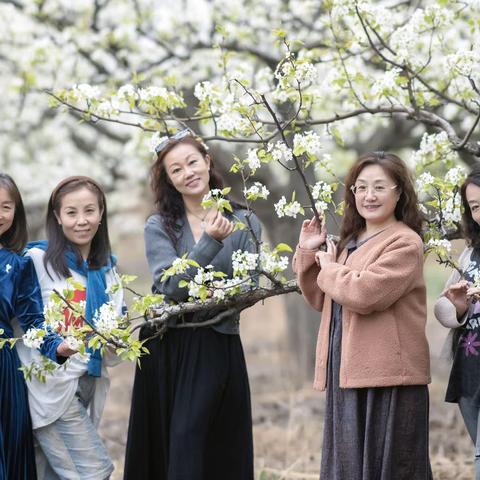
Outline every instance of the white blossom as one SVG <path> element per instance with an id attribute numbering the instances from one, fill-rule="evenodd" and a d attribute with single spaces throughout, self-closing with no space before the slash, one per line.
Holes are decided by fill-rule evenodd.
<path id="1" fill-rule="evenodd" d="M 118 113 L 113 107 L 111 103 L 108 101 L 104 100 L 99 103 L 95 110 L 96 114 L 103 117 L 110 117 Z"/>
<path id="2" fill-rule="evenodd" d="M 252 186 L 248 188 L 244 188 L 244 195 L 247 200 L 255 200 L 258 198 L 267 199 L 270 193 L 266 186 L 262 184 L 259 182 L 255 182 Z"/>
<path id="3" fill-rule="evenodd" d="M 430 172 L 423 172 L 416 180 L 416 186 L 418 191 L 421 192 L 434 183 L 435 179 Z"/>
<path id="4" fill-rule="evenodd" d="M 226 112 L 219 116 L 217 120 L 217 126 L 219 130 L 225 132 L 234 133 L 241 128 L 243 124 L 241 116 L 235 112 Z"/>
<path id="5" fill-rule="evenodd" d="M 193 281 L 190 281 L 188 287 L 188 295 L 193 298 L 199 298 L 202 286 L 203 285 L 199 285 Z"/>
<path id="6" fill-rule="evenodd" d="M 138 99 L 139 96 L 134 86 L 130 84 L 128 84 L 121 86 L 118 90 L 116 95 L 120 98 L 129 99 L 129 98 Z"/>
<path id="7" fill-rule="evenodd" d="M 88 84 L 75 84 L 72 89 L 74 93 L 78 96 L 86 99 L 87 100 L 91 100 L 96 98 L 100 96 L 100 91 L 99 87 L 95 86 L 92 86 Z"/>
<path id="8" fill-rule="evenodd" d="M 171 267 L 172 271 L 172 275 L 176 275 L 185 273 L 189 266 L 187 259 L 180 258 L 176 258 L 173 262 Z"/>
<path id="9" fill-rule="evenodd" d="M 445 174 L 445 180 L 450 183 L 457 185 L 461 183 L 464 179 L 466 174 L 464 168 L 460 166 L 452 168 Z"/>
<path id="10" fill-rule="evenodd" d="M 169 93 L 167 89 L 163 87 L 153 86 L 148 87 L 139 89 L 138 94 L 140 99 L 145 101 L 149 101 L 157 97 L 167 100 L 169 99 Z"/>
<path id="11" fill-rule="evenodd" d="M 447 222 L 457 223 L 461 221 L 461 198 L 459 192 L 454 195 L 449 197 L 444 204 L 442 211 L 442 215 L 443 219 Z"/>
<path id="12" fill-rule="evenodd" d="M 285 196 L 282 196 L 280 200 L 274 206 L 276 212 L 278 217 L 281 218 L 284 216 L 296 218 L 299 213 L 303 213 L 303 209 L 298 201 L 294 201 L 287 203 Z"/>
<path id="13" fill-rule="evenodd" d="M 295 63 L 292 59 L 287 59 L 282 63 L 281 63 L 274 75 L 279 80 L 291 80 L 283 86 L 286 87 L 294 79 L 301 84 L 311 84 L 317 79 L 317 70 L 313 64 L 307 61 Z"/>
<path id="14" fill-rule="evenodd" d="M 291 161 L 293 157 L 293 152 L 283 141 L 279 141 L 274 144 L 269 144 L 267 149 L 271 153 L 273 160 L 277 161 L 281 161 L 283 163 L 287 163 Z"/>
<path id="15" fill-rule="evenodd" d="M 316 202 L 315 203 L 315 209 L 316 207 L 317 211 L 324 212 L 327 210 L 328 210 L 328 205 L 326 202 L 322 201 L 318 201 Z"/>
<path id="16" fill-rule="evenodd" d="M 455 163 L 458 159 L 458 154 L 453 149 L 446 132 L 443 131 L 436 134 L 429 134 L 425 133 L 422 137 L 419 150 L 415 151 L 412 155 L 411 160 L 414 165 L 421 165 L 436 161 L 440 161 L 444 163 Z"/>
<path id="17" fill-rule="evenodd" d="M 451 242 L 445 239 L 430 239 L 427 243 L 427 248 L 433 249 L 438 248 L 442 248 L 443 250 L 444 248 L 447 253 L 451 252 L 452 247 Z"/>
<path id="18" fill-rule="evenodd" d="M 204 81 L 196 84 L 195 87 L 194 91 L 194 95 L 199 101 L 210 100 L 211 97 L 214 91 L 214 87 L 212 83 L 208 81 Z"/>
<path id="19" fill-rule="evenodd" d="M 225 289 L 221 288 L 218 288 L 213 290 L 213 298 L 217 300 L 223 300 L 225 297 Z"/>
<path id="20" fill-rule="evenodd" d="M 250 253 L 242 250 L 238 250 L 232 253 L 232 260 L 233 276 L 235 277 L 244 276 L 248 274 L 248 272 L 255 270 L 257 267 L 258 258 L 258 254 L 254 253 Z"/>
<path id="21" fill-rule="evenodd" d="M 201 285 L 210 282 L 214 280 L 214 275 L 212 270 L 210 269 L 214 268 L 210 264 L 210 266 L 203 268 L 198 268 L 196 273 L 194 277 L 194 282 L 197 284 Z"/>
<path id="22" fill-rule="evenodd" d="M 289 264 L 289 260 L 287 256 L 280 256 L 271 252 L 263 250 L 260 255 L 260 264 L 262 269 L 269 273 L 278 273 L 283 271 L 287 269 Z"/>
<path id="23" fill-rule="evenodd" d="M 371 88 L 372 93 L 376 96 L 379 97 L 386 95 L 393 95 L 398 94 L 400 90 L 398 85 L 397 80 L 401 71 L 399 68 L 393 68 L 388 70 L 378 79 L 374 83 Z"/>
<path id="24" fill-rule="evenodd" d="M 24 345 L 29 348 L 37 349 L 40 348 L 44 340 L 45 330 L 41 329 L 34 328 L 30 328 L 22 337 Z"/>
<path id="25" fill-rule="evenodd" d="M 256 149 L 249 149 L 247 153 L 247 162 L 249 167 L 252 171 L 256 171 L 257 169 L 261 167 L 261 162 L 259 158 L 258 159 L 258 154 Z"/>
<path id="26" fill-rule="evenodd" d="M 309 131 L 302 134 L 295 134 L 293 142 L 294 146 L 294 151 L 300 154 L 304 152 L 310 155 L 315 156 L 319 154 L 322 148 L 320 137 L 317 133 L 312 131 Z"/>
<path id="27" fill-rule="evenodd" d="M 321 200 L 325 202 L 331 202 L 332 198 L 333 191 L 331 185 L 327 184 L 327 183 L 322 181 L 318 181 L 312 188 L 312 195 L 315 200 Z"/>
<path id="28" fill-rule="evenodd" d="M 156 153 L 156 147 L 163 142 L 167 140 L 168 140 L 169 137 L 165 136 L 160 136 L 160 132 L 156 132 L 150 137 L 149 144 L 149 151 L 153 153 Z"/>
<path id="29" fill-rule="evenodd" d="M 103 334 L 107 334 L 111 332 L 111 330 L 118 328 L 118 317 L 114 305 L 109 302 L 104 304 L 95 312 L 94 319 L 95 327 L 99 332 Z"/>

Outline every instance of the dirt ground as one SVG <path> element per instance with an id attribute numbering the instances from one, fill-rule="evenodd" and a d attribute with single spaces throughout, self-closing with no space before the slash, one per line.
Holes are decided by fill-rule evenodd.
<path id="1" fill-rule="evenodd" d="M 309 381 L 300 389 L 293 387 L 291 365 L 286 347 L 286 323 L 282 299 L 272 299 L 245 312 L 241 320 L 243 342 L 248 364 L 252 396 L 254 432 L 256 478 L 260 480 L 301 479 L 318 479 L 320 459 L 324 405 L 324 395 L 313 390 Z M 429 317 L 427 331 L 432 353 L 432 383 L 430 387 L 431 406 L 430 417 L 430 451 L 434 478 L 438 480 L 467 480 L 473 478 L 473 448 L 456 406 L 444 403 L 443 398 L 448 377 L 448 366 L 437 358 L 446 332 L 433 318 L 431 312 L 432 303 L 442 288 L 447 272 L 430 262 L 426 270 L 426 277 L 429 294 Z M 122 479 L 125 446 L 134 366 L 126 363 L 110 370 L 112 382 L 100 430 L 115 464 L 114 480 Z M 128 266 L 129 274 L 133 269 Z"/>

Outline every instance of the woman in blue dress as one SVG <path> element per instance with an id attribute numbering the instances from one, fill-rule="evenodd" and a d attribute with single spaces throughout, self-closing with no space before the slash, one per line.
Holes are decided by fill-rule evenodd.
<path id="1" fill-rule="evenodd" d="M 25 246 L 27 236 L 25 212 L 19 191 L 14 182 L 8 175 L 0 174 L 0 338 L 10 338 L 14 336 L 12 321 L 15 316 L 25 332 L 30 328 L 42 328 L 44 320 L 42 299 L 32 260 L 19 254 Z M 7 345 L 0 349 L 0 480 L 36 480 L 36 473 L 31 426 L 26 385 L 22 373 L 19 369 L 20 363 L 16 349 Z M 61 337 L 55 334 L 45 335 L 40 351 L 49 358 L 59 363 L 73 353 Z"/>

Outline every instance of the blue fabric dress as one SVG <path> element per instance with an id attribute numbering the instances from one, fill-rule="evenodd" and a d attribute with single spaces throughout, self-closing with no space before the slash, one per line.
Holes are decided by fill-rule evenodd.
<path id="1" fill-rule="evenodd" d="M 36 474 L 31 425 L 26 385 L 21 371 L 19 371 L 20 362 L 15 348 L 11 349 L 7 343 L 0 351 L 0 480 L 36 480 Z M 22 257 L 4 248 L 0 248 L 0 328 L 5 331 L 0 336 L 4 338 L 14 337 L 12 319 L 16 317 L 24 331 L 32 327 L 40 328 L 43 324 L 43 306 L 41 294 L 32 260 L 26 257 Z M 40 352 L 56 362 L 56 349 L 63 339 L 54 333 L 46 336 Z"/>

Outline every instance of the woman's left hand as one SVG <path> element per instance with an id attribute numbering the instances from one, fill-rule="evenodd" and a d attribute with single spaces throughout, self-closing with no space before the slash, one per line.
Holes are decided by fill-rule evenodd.
<path id="1" fill-rule="evenodd" d="M 336 262 L 337 254 L 337 249 L 335 243 L 331 240 L 327 238 L 326 243 L 327 248 L 325 252 L 321 251 L 316 252 L 315 257 L 316 262 L 319 267 L 322 268 L 331 263 Z"/>
<path id="2" fill-rule="evenodd" d="M 71 349 L 66 341 L 63 341 L 62 343 L 58 345 L 56 352 L 58 356 L 65 357 L 69 357 L 77 353 L 79 353 L 75 350 Z"/>
<path id="3" fill-rule="evenodd" d="M 470 299 L 475 302 L 479 300 L 480 300 L 480 287 L 471 286 L 471 287 L 467 289 L 466 294 L 467 298 Z"/>

